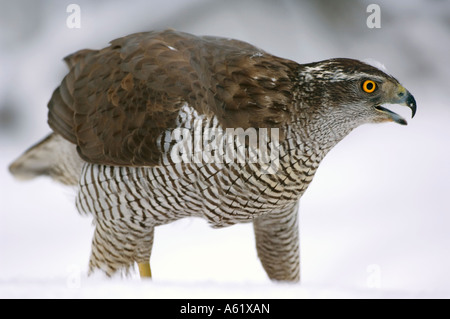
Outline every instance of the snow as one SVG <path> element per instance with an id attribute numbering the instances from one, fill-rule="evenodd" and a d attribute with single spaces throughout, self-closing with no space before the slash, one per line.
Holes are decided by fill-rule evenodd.
<path id="1" fill-rule="evenodd" d="M 0 24 L 10 23 L 14 28 L 0 27 L 0 40 L 7 44 L 0 49 L 0 298 L 450 298 L 450 266 L 450 169 L 449 165 L 450 109 L 448 105 L 450 69 L 446 63 L 450 50 L 448 20 L 450 13 L 449 2 L 410 1 L 407 6 L 379 0 L 382 16 L 382 29 L 368 29 L 365 25 L 367 1 L 354 2 L 350 9 L 347 2 L 332 6 L 291 1 L 267 2 L 178 0 L 171 1 L 119 1 L 79 2 L 82 18 L 80 30 L 65 27 L 66 4 L 53 1 L 19 1 L 2 3 Z M 337 146 L 325 159 L 300 204 L 302 284 L 273 283 L 267 278 L 257 258 L 252 226 L 248 224 L 213 230 L 201 219 L 185 219 L 156 229 L 152 260 L 153 281 L 141 282 L 136 274 L 129 277 L 108 279 L 99 274 L 87 277 L 87 271 L 93 228 L 89 217 L 79 216 L 74 207 L 75 192 L 44 178 L 25 183 L 14 180 L 5 169 L 9 163 L 25 149 L 49 132 L 46 122 L 46 103 L 65 72 L 64 56 L 84 47 L 100 48 L 112 39 L 129 33 L 168 27 L 199 34 L 219 35 L 248 41 L 269 52 L 304 63 L 332 57 L 370 58 L 379 61 L 413 93 L 418 103 L 418 112 L 406 127 L 393 124 L 371 125 L 360 127 Z M 1 119 L 8 105 L 10 111 L 21 116 L 10 123 Z M 393 108 L 406 118 L 411 117 L 406 107 Z"/>

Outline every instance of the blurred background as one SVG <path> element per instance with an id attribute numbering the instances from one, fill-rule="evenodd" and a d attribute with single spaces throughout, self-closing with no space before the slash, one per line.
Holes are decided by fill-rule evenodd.
<path id="1" fill-rule="evenodd" d="M 231 0 L 72 1 L 0 0 L 0 297 L 224 297 L 318 298 L 325 297 L 450 297 L 450 150 L 450 64 L 450 2 L 445 0 L 377 1 L 381 13 L 380 28 L 369 28 L 367 7 L 372 1 Z M 6 170 L 9 163 L 27 148 L 50 132 L 47 122 L 47 102 L 67 71 L 62 57 L 83 48 L 101 49 L 111 40 L 132 32 L 171 28 L 200 35 L 216 35 L 247 41 L 275 55 L 305 63 L 336 57 L 344 57 L 381 62 L 415 97 L 418 105 L 417 116 L 405 127 L 393 124 L 369 125 L 358 128 L 328 154 L 300 204 L 302 284 L 290 285 L 270 283 L 257 259 L 252 226 L 248 223 L 214 231 L 202 220 L 188 219 L 157 228 L 152 258 L 153 283 L 140 283 L 136 275 L 128 279 L 105 280 L 102 276 L 86 277 L 93 228 L 90 218 L 78 215 L 73 204 L 76 192 L 43 178 L 26 183 L 15 181 Z M 80 7 L 79 28 L 69 28 L 67 21 L 73 12 L 66 12 L 72 2 Z M 409 109 L 393 106 L 393 110 L 410 119 Z"/>

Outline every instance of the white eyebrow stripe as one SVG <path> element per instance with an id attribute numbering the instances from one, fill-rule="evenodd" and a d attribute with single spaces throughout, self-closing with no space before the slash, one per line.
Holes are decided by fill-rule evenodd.
<path id="1" fill-rule="evenodd" d="M 370 79 L 376 82 L 384 82 L 390 76 L 388 75 L 384 76 L 376 75 L 372 73 L 363 72 L 359 72 L 352 74 L 345 73 L 341 68 L 326 69 L 327 65 L 325 64 L 323 65 L 317 65 L 305 68 L 301 73 L 304 77 L 305 81 L 310 81 L 316 78 L 321 79 L 327 80 L 331 82 L 337 82 L 342 81 L 355 80 Z M 384 72 L 382 70 L 378 69 L 380 72 Z"/>
<path id="2" fill-rule="evenodd" d="M 385 79 L 385 77 L 382 77 L 375 75 L 367 73 L 363 73 L 353 74 L 351 75 L 339 72 L 336 72 L 334 75 L 330 74 L 330 80 L 331 82 L 335 82 L 345 80 L 358 80 L 367 78 L 373 80 L 377 82 L 383 82 Z"/>

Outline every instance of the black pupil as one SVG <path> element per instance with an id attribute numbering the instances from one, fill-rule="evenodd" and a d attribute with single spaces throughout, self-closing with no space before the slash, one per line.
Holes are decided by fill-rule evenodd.
<path id="1" fill-rule="evenodd" d="M 368 83 L 367 83 L 366 87 L 368 91 L 369 89 L 369 91 L 373 89 L 373 85 L 375 85 L 371 82 L 370 82 Z"/>

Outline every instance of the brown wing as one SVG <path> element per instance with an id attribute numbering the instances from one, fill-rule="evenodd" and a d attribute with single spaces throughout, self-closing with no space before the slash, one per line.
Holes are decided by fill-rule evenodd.
<path id="1" fill-rule="evenodd" d="M 197 37 L 189 34 L 168 30 L 161 32 L 151 32 L 134 34 L 112 41 L 109 47 L 99 50 L 82 50 L 66 58 L 70 71 L 55 91 L 49 103 L 49 124 L 52 129 L 76 145 L 80 156 L 88 162 L 111 165 L 132 166 L 150 166 L 158 164 L 161 155 L 156 143 L 158 136 L 167 129 L 175 127 L 179 109 L 186 102 L 200 113 L 217 117 L 222 127 L 256 127 L 280 127 L 288 121 L 292 100 L 292 89 L 297 63 L 272 56 L 244 42 L 212 37 Z"/>

